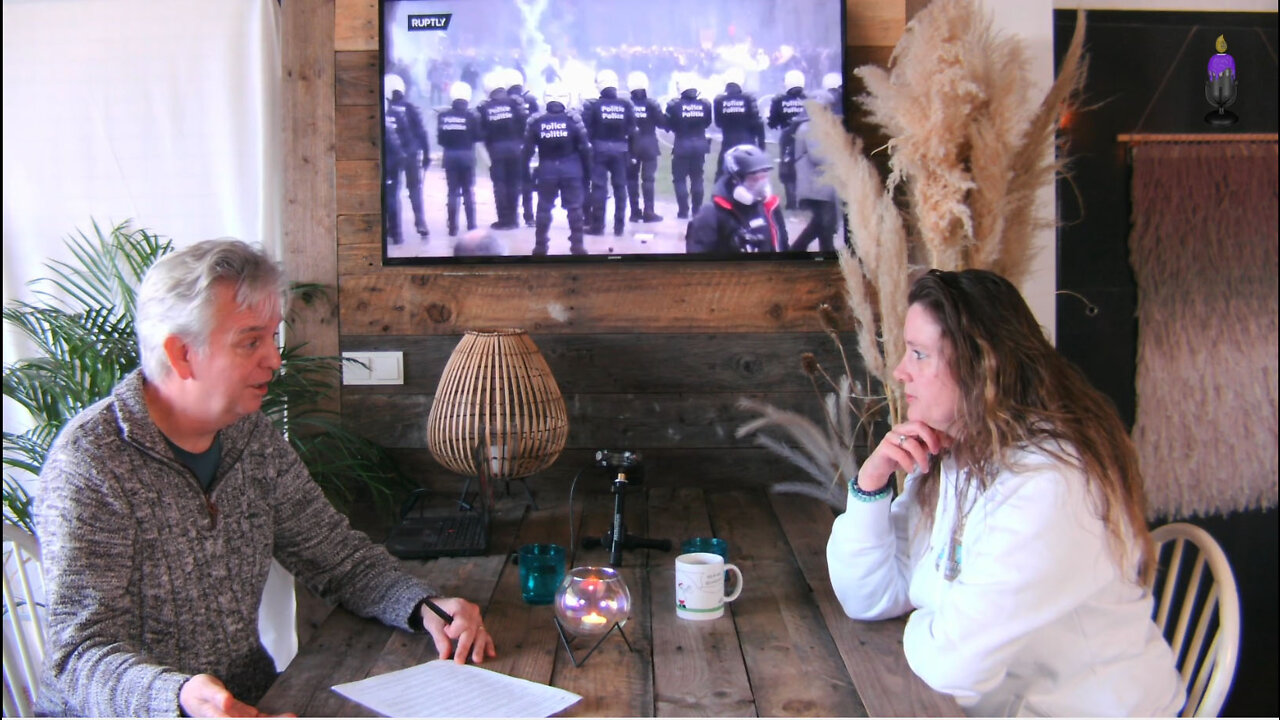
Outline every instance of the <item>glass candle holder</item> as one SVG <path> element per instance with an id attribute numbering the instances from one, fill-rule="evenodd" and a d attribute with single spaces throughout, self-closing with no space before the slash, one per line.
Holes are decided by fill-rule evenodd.
<path id="1" fill-rule="evenodd" d="M 620 574 L 613 567 L 577 567 L 569 571 L 560 585 L 555 598 L 555 613 L 564 630 L 576 636 L 586 636 L 601 635 L 629 617 L 630 605 L 630 593 Z"/>

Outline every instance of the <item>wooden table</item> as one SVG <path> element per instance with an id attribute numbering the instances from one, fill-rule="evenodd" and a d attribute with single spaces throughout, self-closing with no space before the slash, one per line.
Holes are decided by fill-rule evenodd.
<path id="1" fill-rule="evenodd" d="M 631 533 L 680 542 L 683 538 L 713 534 L 728 540 L 731 559 L 745 576 L 744 591 L 720 620 L 693 622 L 675 618 L 673 552 L 626 551 L 620 569 L 632 593 L 633 611 L 625 629 L 634 653 L 615 633 L 580 667 L 574 667 L 558 639 L 550 606 L 526 606 L 519 597 L 518 568 L 509 561 L 512 550 L 525 542 L 555 542 L 568 546 L 569 504 L 539 491 L 539 510 L 508 501 L 495 518 L 488 556 L 405 563 L 408 570 L 431 581 L 445 594 L 467 597 L 485 608 L 485 623 L 498 645 L 498 657 L 483 664 L 488 669 L 570 690 L 584 698 L 566 710 L 564 715 L 606 717 L 677 716 L 955 716 L 963 713 L 950 697 L 932 691 L 909 671 L 902 649 L 903 619 L 874 623 L 855 622 L 845 617 L 830 587 L 824 548 L 834 516 L 826 506 L 808 498 L 749 490 L 705 493 L 697 488 L 634 488 L 626 497 L 626 522 Z M 332 685 L 407 667 L 437 657 L 430 637 L 397 631 L 339 609 L 333 611 L 260 703 L 260 710 L 314 716 L 368 716 L 373 713 L 329 690 Z M 578 489 L 574 518 L 583 533 L 599 535 L 611 524 L 612 498 L 604 488 Z M 572 565 L 607 565 L 608 549 L 572 550 Z"/>

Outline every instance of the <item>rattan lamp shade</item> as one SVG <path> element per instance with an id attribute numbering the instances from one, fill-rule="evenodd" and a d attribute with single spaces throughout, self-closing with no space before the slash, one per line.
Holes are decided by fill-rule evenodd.
<path id="1" fill-rule="evenodd" d="M 476 446 L 488 449 L 490 476 L 495 479 L 525 478 L 550 466 L 565 446 L 568 429 L 567 412 L 560 390 L 544 358 L 526 331 L 517 329 L 467 331 L 449 358 L 442 375 L 428 419 L 428 448 L 435 459 L 446 467 L 467 477 L 478 474 L 474 459 Z"/>

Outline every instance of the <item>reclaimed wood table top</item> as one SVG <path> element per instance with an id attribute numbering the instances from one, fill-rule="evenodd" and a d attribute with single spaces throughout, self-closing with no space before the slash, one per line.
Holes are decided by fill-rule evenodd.
<path id="1" fill-rule="evenodd" d="M 818 501 L 796 495 L 771 495 L 762 490 L 705 491 L 695 488 L 637 487 L 626 493 L 626 529 L 634 535 L 670 539 L 677 550 L 683 538 L 712 535 L 728 540 L 730 559 L 744 574 L 744 591 L 719 620 L 703 621 L 677 620 L 674 605 L 674 551 L 625 550 L 620 570 L 632 594 L 632 615 L 624 627 L 633 650 L 613 634 L 578 668 L 559 642 L 551 606 L 529 606 L 521 600 L 517 567 L 510 561 L 514 549 L 527 542 L 555 542 L 569 547 L 570 517 L 577 526 L 576 537 L 601 534 L 612 525 L 613 498 L 607 491 L 579 492 L 572 515 L 566 498 L 539 496 L 539 510 L 508 501 L 494 517 L 488 555 L 404 563 L 410 571 L 431 581 L 443 594 L 467 597 L 484 608 L 485 624 L 497 643 L 498 656 L 481 667 L 570 690 L 583 698 L 561 714 L 597 717 L 788 716 L 962 716 L 954 700 L 929 688 L 909 670 L 901 647 L 904 618 L 868 624 L 845 617 L 830 587 L 824 552 L 834 513 Z M 401 632 L 339 609 L 332 612 L 261 701 L 263 712 L 294 712 L 304 716 L 371 716 L 373 712 L 331 691 L 332 686 L 436 659 L 430 636 Z M 608 548 L 570 548 L 571 566 L 608 564 Z"/>

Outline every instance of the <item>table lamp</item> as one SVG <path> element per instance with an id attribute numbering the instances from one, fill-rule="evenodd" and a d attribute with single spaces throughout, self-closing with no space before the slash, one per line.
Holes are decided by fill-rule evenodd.
<path id="1" fill-rule="evenodd" d="M 575 667 L 582 665 L 615 628 L 630 650 L 634 651 L 622 628 L 630 613 L 630 593 L 620 574 L 614 568 L 588 566 L 571 569 L 561 583 L 554 600 L 555 622 L 559 635 Z M 574 654 L 571 642 L 578 637 L 598 638 L 580 661 Z"/>
<path id="2" fill-rule="evenodd" d="M 487 329 L 466 331 L 446 363 L 428 418 L 428 450 L 441 465 L 469 478 L 479 475 L 476 449 L 481 448 L 480 457 L 488 457 L 488 477 L 493 480 L 522 480 L 549 467 L 564 448 L 568 430 L 567 412 L 562 395 L 546 361 L 525 329 Z"/>

